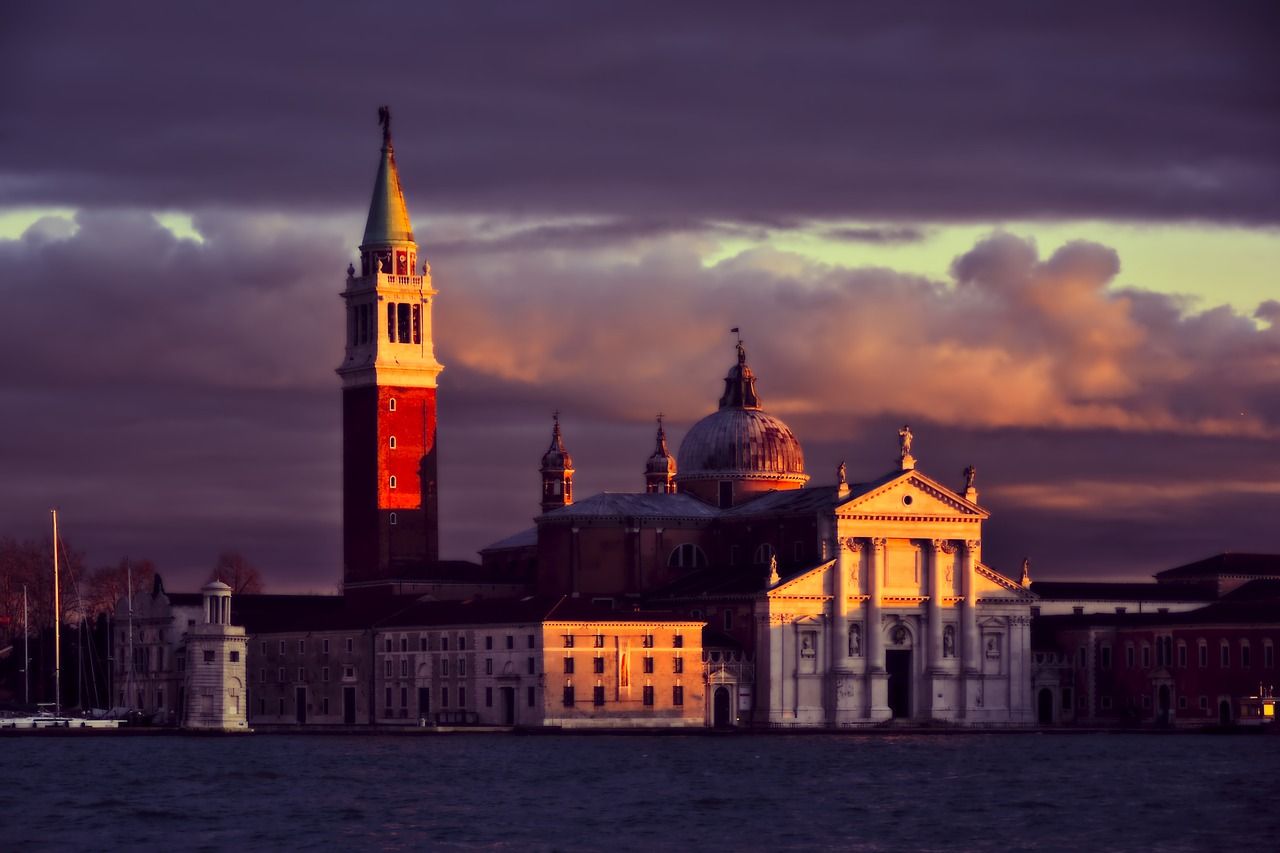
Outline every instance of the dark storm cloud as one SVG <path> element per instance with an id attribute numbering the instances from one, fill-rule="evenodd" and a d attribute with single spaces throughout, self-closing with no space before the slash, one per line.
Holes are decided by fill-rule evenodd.
<path id="1" fill-rule="evenodd" d="M 1278 14 L 1274 3 L 930 4 L 905 16 L 886 4 L 661 4 L 314 4 L 302 7 L 267 4 L 19 4 L 8 10 L 0 38 L 0 196 L 6 203 L 196 209 L 217 205 L 343 211 L 366 191 L 372 166 L 349 152 L 376 149 L 375 105 L 390 102 L 411 195 L 432 210 L 654 218 L 673 216 L 754 221 L 787 218 L 885 222 L 1070 217 L 1214 220 L 1253 223 L 1280 222 L 1280 53 L 1273 48 Z"/>
<path id="2" fill-rule="evenodd" d="M 928 231 L 922 228 L 906 226 L 899 227 L 851 227 L 829 228 L 822 231 L 823 235 L 830 239 L 858 243 L 888 244 L 921 242 L 929 236 Z"/>
<path id="3" fill-rule="evenodd" d="M 550 411 L 559 408 L 577 467 L 578 494 L 639 488 L 657 411 L 666 410 L 672 442 L 713 406 L 732 355 L 730 325 L 743 328 L 766 408 L 786 419 L 803 440 L 814 483 L 826 482 L 842 458 L 854 479 L 879 477 L 893 461 L 897 424 L 912 422 L 924 470 L 951 482 L 968 463 L 978 464 L 984 500 L 997 514 L 988 532 L 990 558 L 1007 567 L 1029 554 L 1043 572 L 1060 575 L 1141 574 L 1222 548 L 1276 550 L 1272 520 L 1280 506 L 1280 463 L 1272 452 L 1280 424 L 1280 328 L 1266 302 L 1255 321 L 1224 307 L 1195 312 L 1171 297 L 1114 284 L 1119 260 L 1109 247 L 1081 242 L 1043 251 L 1027 239 L 998 232 L 956 259 L 951 283 L 883 270 L 830 267 L 775 250 L 754 248 L 707 268 L 700 236 L 659 233 L 628 248 L 451 254 L 435 262 L 437 352 L 447 367 L 441 381 L 441 491 L 445 554 L 460 557 L 529 523 L 537 506 L 537 462 L 548 441 Z M 331 589 L 338 576 L 340 435 L 336 366 L 343 327 L 338 293 L 348 256 L 336 226 L 277 217 L 204 213 L 194 218 L 204 242 L 179 239 L 146 214 L 106 210 L 36 223 L 21 240 L 0 241 L 0 298 L 17 309 L 0 314 L 0 401 L 5 533 L 38 534 L 48 506 L 62 505 L 72 540 L 96 562 L 150 555 L 181 584 L 193 584 L 224 548 L 238 548 L 263 567 L 275 588 Z"/>

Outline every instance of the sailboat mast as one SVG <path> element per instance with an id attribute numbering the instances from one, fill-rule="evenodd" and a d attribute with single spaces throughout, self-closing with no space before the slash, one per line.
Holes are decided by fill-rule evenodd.
<path id="1" fill-rule="evenodd" d="M 58 551 L 57 510 L 52 508 L 53 542 L 53 586 L 54 650 L 55 711 L 56 716 L 61 716 L 60 669 L 60 601 Z"/>
<path id="2" fill-rule="evenodd" d="M 25 583 L 23 586 L 23 626 L 24 634 L 23 638 L 24 654 L 23 666 L 24 682 L 24 705 L 30 705 L 29 690 L 29 666 L 30 662 L 29 649 L 28 599 L 27 598 L 27 587 Z"/>
<path id="3" fill-rule="evenodd" d="M 128 658 L 126 664 L 125 686 L 126 700 L 121 702 L 122 706 L 128 708 L 127 701 L 131 701 L 133 694 L 134 650 L 133 614 L 132 599 L 131 564 L 126 557 L 127 592 L 128 608 L 128 637 L 127 646 Z"/>

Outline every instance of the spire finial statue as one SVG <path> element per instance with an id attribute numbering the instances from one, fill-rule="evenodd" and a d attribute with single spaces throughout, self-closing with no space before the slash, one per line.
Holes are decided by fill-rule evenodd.
<path id="1" fill-rule="evenodd" d="M 915 465 L 915 459 L 911 453 L 913 440 L 913 434 L 909 424 L 905 424 L 898 432 L 900 443 L 900 462 L 903 471 L 914 469 Z"/>
<path id="2" fill-rule="evenodd" d="M 976 472 L 976 467 L 971 464 L 964 469 L 965 487 L 966 492 L 975 488 Z"/>
<path id="3" fill-rule="evenodd" d="M 1024 558 L 1022 565 L 1021 586 L 1024 588 L 1029 588 L 1031 584 L 1030 571 L 1030 558 Z"/>
<path id="4" fill-rule="evenodd" d="M 379 107 L 378 112 L 378 117 L 379 123 L 383 130 L 383 138 L 384 146 L 391 147 L 391 114 L 389 106 L 384 105 Z"/>

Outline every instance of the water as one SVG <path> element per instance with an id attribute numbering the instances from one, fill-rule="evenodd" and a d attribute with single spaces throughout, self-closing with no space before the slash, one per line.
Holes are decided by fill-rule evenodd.
<path id="1" fill-rule="evenodd" d="M 791 736 L 256 736 L 199 738 L 162 735 L 150 737 L 0 738 L 7 787 L 0 799 L 0 850 L 196 849 L 676 850 L 1203 850 L 1280 848 L 1280 813 L 1274 805 L 1280 737 L 1115 735 Z"/>

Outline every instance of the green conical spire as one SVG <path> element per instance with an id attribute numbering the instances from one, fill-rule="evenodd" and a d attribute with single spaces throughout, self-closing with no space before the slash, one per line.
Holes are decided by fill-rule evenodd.
<path id="1" fill-rule="evenodd" d="M 414 241 L 412 227 L 400 183 L 391 137 L 389 107 L 379 107 L 379 121 L 383 129 L 383 143 L 380 161 L 370 208 L 361 246 L 369 246 L 394 242 Z"/>

